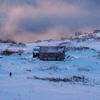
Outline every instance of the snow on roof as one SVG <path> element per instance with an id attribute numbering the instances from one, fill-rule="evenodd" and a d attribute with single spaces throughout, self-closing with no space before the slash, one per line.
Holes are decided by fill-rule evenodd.
<path id="1" fill-rule="evenodd" d="M 40 53 L 59 53 L 60 51 L 60 53 L 65 51 L 65 46 L 41 46 L 40 49 Z"/>
<path id="2" fill-rule="evenodd" d="M 34 53 L 39 53 L 39 51 L 40 47 L 34 47 L 33 50 Z"/>

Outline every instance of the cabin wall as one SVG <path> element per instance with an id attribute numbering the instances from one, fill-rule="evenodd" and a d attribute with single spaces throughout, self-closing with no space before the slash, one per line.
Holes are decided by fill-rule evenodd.
<path id="1" fill-rule="evenodd" d="M 54 61 L 59 61 L 64 60 L 65 56 L 65 53 L 40 53 L 39 56 L 40 61 L 41 60 Z"/>

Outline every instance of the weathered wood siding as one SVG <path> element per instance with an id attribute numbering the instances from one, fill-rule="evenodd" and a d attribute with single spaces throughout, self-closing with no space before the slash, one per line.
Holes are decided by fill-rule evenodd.
<path id="1" fill-rule="evenodd" d="M 40 53 L 39 56 L 40 60 L 44 60 L 53 61 L 60 61 L 64 60 L 65 56 L 65 53 Z"/>

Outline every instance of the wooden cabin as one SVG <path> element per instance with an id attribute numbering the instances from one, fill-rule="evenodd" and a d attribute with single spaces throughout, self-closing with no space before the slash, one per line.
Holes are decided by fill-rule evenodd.
<path id="1" fill-rule="evenodd" d="M 40 60 L 53 61 L 61 61 L 65 59 L 65 46 L 40 46 L 39 54 L 39 58 Z"/>

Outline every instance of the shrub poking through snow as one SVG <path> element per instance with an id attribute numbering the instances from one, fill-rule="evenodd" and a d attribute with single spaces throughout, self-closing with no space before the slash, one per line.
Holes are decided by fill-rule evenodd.
<path id="1" fill-rule="evenodd" d="M 17 44 L 17 42 L 13 40 L 9 39 L 7 40 L 0 40 L 0 43 L 8 43 Z"/>
<path id="2" fill-rule="evenodd" d="M 78 68 L 78 71 L 91 71 L 93 69 L 85 68 Z"/>
<path id="3" fill-rule="evenodd" d="M 68 47 L 67 46 L 66 51 L 71 51 L 69 50 L 77 51 L 86 50 L 90 50 L 97 51 L 91 48 L 87 47 L 80 46 L 82 47 Z"/>
<path id="4" fill-rule="evenodd" d="M 18 50 L 18 54 L 21 55 L 24 53 L 24 50 L 20 49 L 22 50 Z"/>
<path id="5" fill-rule="evenodd" d="M 42 65 L 41 70 L 45 71 L 46 70 L 51 70 L 55 71 L 59 70 L 59 67 L 57 66 L 52 65 L 54 66 L 48 66 L 50 67 L 44 66 L 43 67 Z"/>
<path id="6" fill-rule="evenodd" d="M 9 56 L 17 52 L 13 51 L 11 51 L 7 49 L 3 50 L 5 51 L 1 51 L 1 55 L 5 55 Z"/>
<path id="7" fill-rule="evenodd" d="M 33 78 L 39 80 L 41 80 L 53 82 L 68 82 L 73 83 L 78 82 L 87 83 L 88 82 L 88 78 L 86 78 L 83 76 L 73 76 L 68 78 L 64 78 L 56 77 L 57 78 L 53 77 L 49 78 L 51 77 L 42 78 L 37 76 L 34 76 Z M 30 79 L 33 77 L 28 77 L 28 79 Z"/>
<path id="8" fill-rule="evenodd" d="M 6 49 L 2 51 L 1 52 L 0 54 L 3 55 L 9 56 L 13 54 L 17 54 L 20 55 L 25 52 L 24 51 L 24 50 L 13 51 Z"/>
<path id="9" fill-rule="evenodd" d="M 25 44 L 21 42 L 17 44 L 19 45 L 17 46 L 26 47 L 26 44 Z"/>

